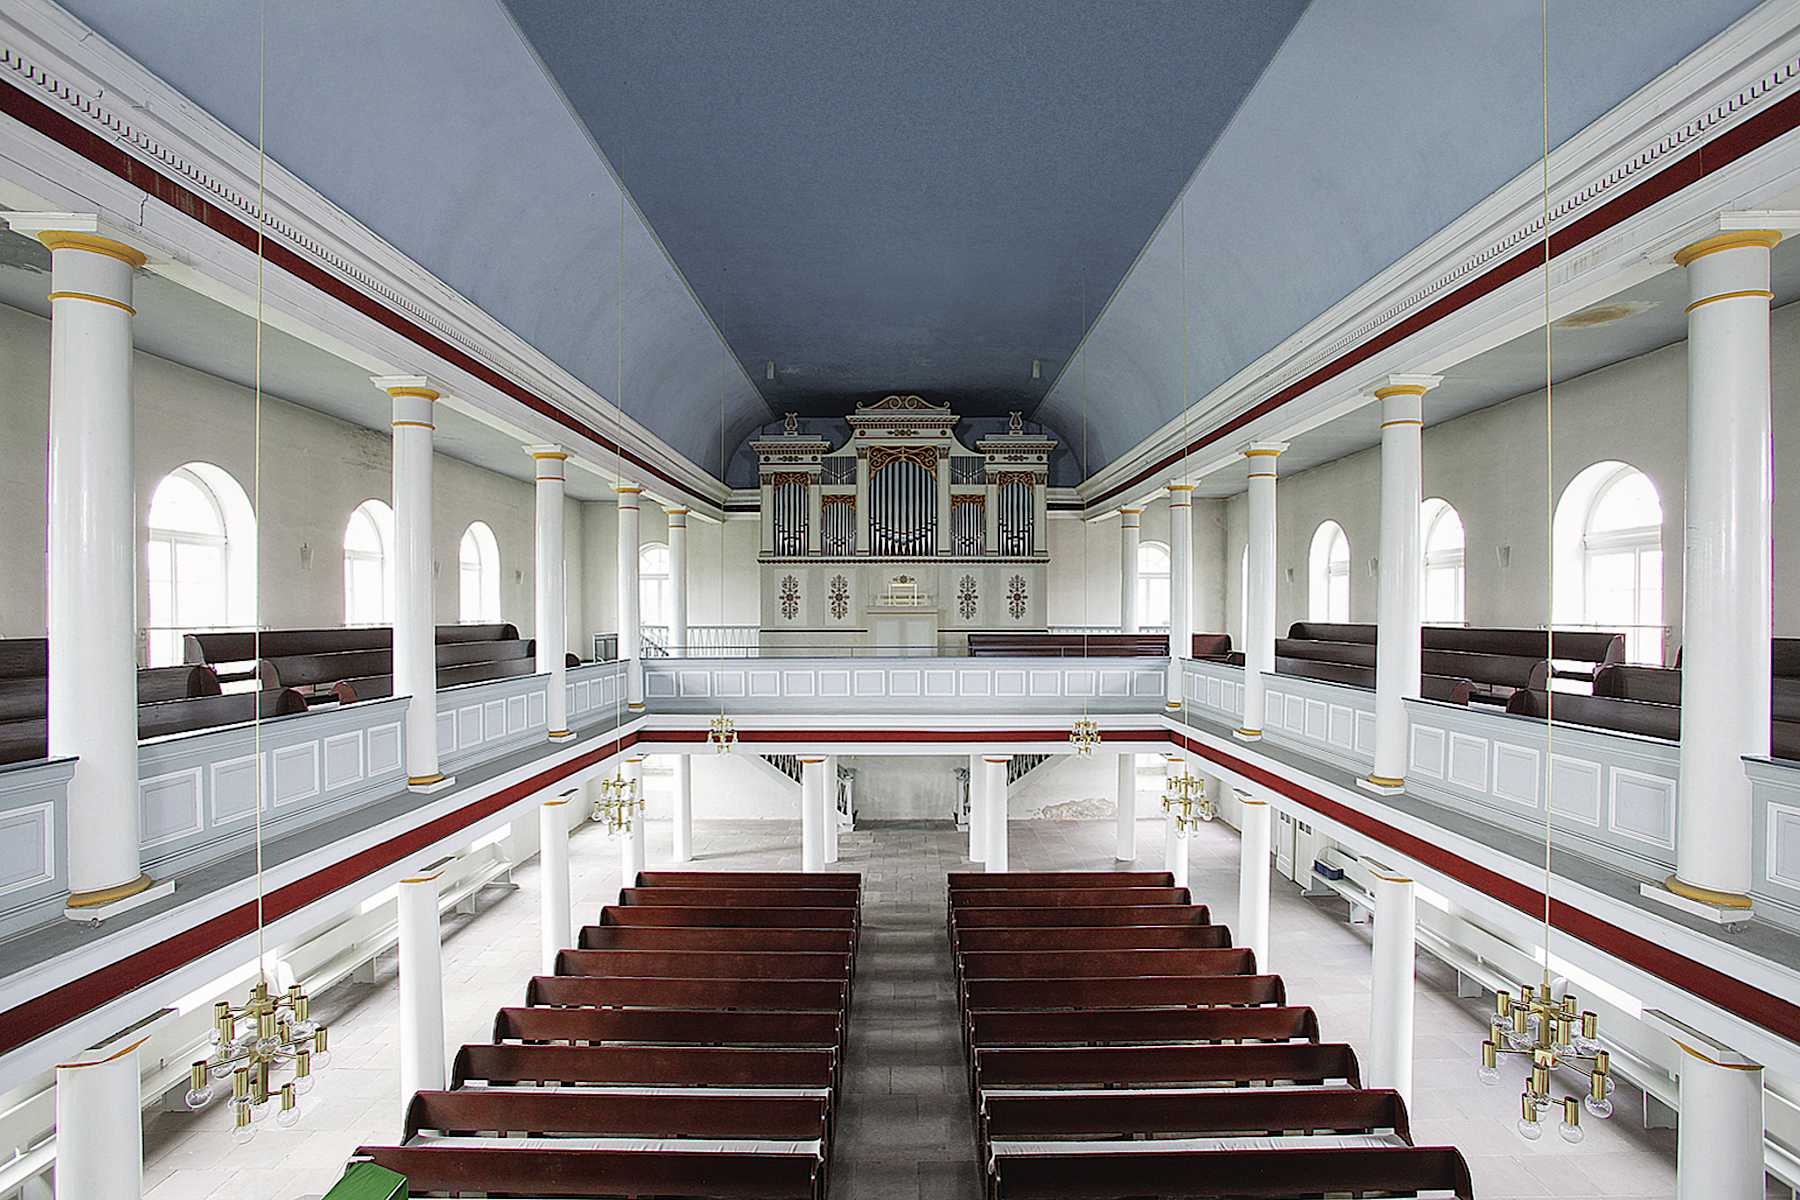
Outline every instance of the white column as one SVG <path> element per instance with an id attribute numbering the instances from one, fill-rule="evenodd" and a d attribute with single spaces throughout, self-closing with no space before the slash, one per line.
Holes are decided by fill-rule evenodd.
<path id="1" fill-rule="evenodd" d="M 644 710 L 639 612 L 640 602 L 639 572 L 640 534 L 640 488 L 634 484 L 622 482 L 617 485 L 618 519 L 617 564 L 620 653 L 625 662 L 628 710 L 634 713 Z"/>
<path id="2" fill-rule="evenodd" d="M 434 405 L 440 394 L 423 375 L 374 377 L 375 386 L 390 395 L 393 407 L 392 483 L 395 524 L 394 694 L 409 696 L 405 720 L 407 783 L 414 790 L 435 791 L 454 782 L 439 771 L 436 723 L 436 666 L 432 508 Z"/>
<path id="3" fill-rule="evenodd" d="M 673 756 L 674 780 L 672 807 L 672 861 L 679 864 L 692 862 L 692 780 L 690 755 L 679 754 Z"/>
<path id="4" fill-rule="evenodd" d="M 1169 834 L 1171 850 L 1168 867 L 1173 877 L 1173 886 L 1186 888 L 1189 884 L 1190 839 L 1187 831 L 1171 817 Z"/>
<path id="5" fill-rule="evenodd" d="M 1375 752 L 1372 773 L 1358 784 L 1378 794 L 1391 795 L 1403 792 L 1409 727 L 1405 698 L 1419 696 L 1421 669 L 1421 597 L 1422 565 L 1419 522 L 1422 499 L 1422 396 L 1442 380 L 1434 375 L 1390 375 L 1372 393 L 1381 405 L 1381 467 Z"/>
<path id="6" fill-rule="evenodd" d="M 55 1068 L 55 1193 L 70 1200 L 139 1200 L 142 1194 L 142 1134 L 143 1118 L 138 1048 L 145 1039 L 141 1036 L 122 1047 L 105 1046 L 78 1055 Z"/>
<path id="7" fill-rule="evenodd" d="M 621 866 L 626 887 L 634 885 L 638 873 L 645 869 L 647 837 L 645 811 L 633 811 L 630 830 L 622 837 Z M 644 794 L 643 765 L 645 756 L 633 753 L 625 758 L 622 769 L 623 776 L 633 787 L 633 794 L 641 799 Z"/>
<path id="8" fill-rule="evenodd" d="M 801 790 L 802 869 L 807 872 L 822 872 L 825 863 L 824 842 L 825 792 L 825 757 L 817 755 L 801 755 L 800 760 L 802 768 Z"/>
<path id="9" fill-rule="evenodd" d="M 1682 1053 L 1679 1062 L 1679 1102 L 1676 1200 L 1761 1200 L 1765 1194 L 1764 1137 L 1764 1072 L 1761 1066 L 1705 1039 L 1676 1040 Z"/>
<path id="10" fill-rule="evenodd" d="M 397 888 L 398 938 L 397 952 L 400 1001 L 400 1101 L 402 1112 L 418 1090 L 442 1090 L 445 1086 L 445 1039 L 438 872 L 404 878 Z"/>
<path id="11" fill-rule="evenodd" d="M 1370 865 L 1374 903 L 1371 997 L 1371 1027 L 1368 1087 L 1395 1089 L 1410 1106 L 1413 1096 L 1416 890 L 1414 880 Z"/>
<path id="12" fill-rule="evenodd" d="M 951 475 L 949 446 L 939 447 L 935 470 L 937 527 L 937 539 L 936 554 L 941 555 L 950 554 L 952 544 L 951 527 Z"/>
<path id="13" fill-rule="evenodd" d="M 1136 824 L 1137 814 L 1137 785 L 1136 756 L 1134 752 L 1122 752 L 1117 755 L 1117 821 L 1115 859 L 1120 862 L 1133 862 L 1137 856 Z"/>
<path id="14" fill-rule="evenodd" d="M 969 860 L 974 863 L 985 862 L 991 821 L 987 809 L 987 798 L 985 793 L 986 777 L 982 754 L 970 754 L 969 759 Z"/>
<path id="15" fill-rule="evenodd" d="M 3 217 L 15 232 L 37 237 L 51 250 L 51 328 L 48 448 L 48 754 L 78 759 L 68 790 L 68 905 L 71 915 L 85 919 L 152 886 L 139 861 L 136 610 L 137 542 L 134 479 L 134 419 L 131 384 L 133 271 L 147 261 L 141 251 L 97 233 L 98 221 L 86 214 L 7 213 Z"/>
<path id="16" fill-rule="evenodd" d="M 1771 230 L 1744 230 L 1719 235 L 1686 247 L 1675 256 L 1689 276 L 1685 579 L 1701 583 L 1683 588 L 1681 744 L 1676 871 L 1666 885 L 1676 895 L 1734 916 L 1747 915 L 1752 866 L 1751 788 L 1741 758 L 1767 756 L 1770 750 L 1772 597 L 1772 473 L 1770 325 L 1770 251 L 1781 235 Z"/>
<path id="17" fill-rule="evenodd" d="M 1192 655 L 1193 614 L 1192 595 L 1192 483 L 1176 483 L 1168 485 L 1170 530 L 1170 661 L 1167 681 L 1166 702 L 1170 710 L 1180 710 L 1183 699 L 1183 676 L 1182 661 Z"/>
<path id="18" fill-rule="evenodd" d="M 1264 674 L 1274 670 L 1276 555 L 1276 462 L 1286 443 L 1257 443 L 1243 450 L 1247 463 L 1248 584 L 1245 602 L 1244 724 L 1233 735 L 1246 742 L 1261 739 L 1265 704 Z"/>
<path id="19" fill-rule="evenodd" d="M 670 566 L 669 654 L 675 657 L 686 657 L 688 619 L 687 568 L 687 542 L 689 509 L 682 507 L 665 508 Z"/>
<path id="20" fill-rule="evenodd" d="M 986 844 L 986 870 L 991 873 L 1003 873 L 1008 871 L 1008 790 L 1007 771 L 1011 755 L 982 755 L 983 800 L 988 816 L 988 832 Z"/>
<path id="21" fill-rule="evenodd" d="M 838 761 L 836 755 L 828 755 L 824 767 L 824 858 L 827 865 L 836 863 L 839 859 L 838 774 Z"/>
<path id="22" fill-rule="evenodd" d="M 1127 507 L 1121 509 L 1120 631 L 1126 633 L 1139 632 L 1140 616 L 1138 609 L 1139 573 L 1138 553 L 1141 542 L 1141 508 Z"/>
<path id="23" fill-rule="evenodd" d="M 564 505 L 567 452 L 557 444 L 537 444 L 526 447 L 534 460 L 536 495 L 535 591 L 536 671 L 549 675 L 547 702 L 548 736 L 553 739 L 571 738 L 567 709 L 566 654 L 567 623 L 564 530 Z"/>
<path id="24" fill-rule="evenodd" d="M 855 467 L 855 509 L 856 531 L 855 553 L 867 555 L 870 551 L 869 517 L 869 468 L 866 454 L 859 450 L 856 454 Z"/>
<path id="25" fill-rule="evenodd" d="M 1236 931 L 1236 943 L 1254 950 L 1257 970 L 1262 973 L 1271 973 L 1268 949 L 1270 881 L 1270 852 L 1272 809 L 1267 802 L 1238 791 L 1238 797 L 1242 812 L 1238 927 Z"/>
<path id="26" fill-rule="evenodd" d="M 568 798 L 561 797 L 544 801 L 540 807 L 539 818 L 541 915 L 540 920 L 541 968 L 543 974 L 554 974 L 558 952 L 573 946 L 570 886 Z"/>

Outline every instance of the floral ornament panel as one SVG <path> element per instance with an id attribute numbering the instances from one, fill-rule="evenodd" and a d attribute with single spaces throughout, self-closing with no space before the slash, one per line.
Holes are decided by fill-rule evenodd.
<path id="1" fill-rule="evenodd" d="M 976 615 L 978 599 L 977 585 L 973 576 L 965 574 L 959 582 L 957 602 L 959 615 L 965 620 L 972 620 Z"/>
<path id="2" fill-rule="evenodd" d="M 831 579 L 828 592 L 829 609 L 833 618 L 841 620 L 846 616 L 849 608 L 849 591 L 847 578 L 839 573 Z"/>
<path id="3" fill-rule="evenodd" d="M 790 574 L 783 578 L 780 587 L 779 598 L 782 615 L 785 619 L 792 620 L 796 618 L 799 612 L 800 594 L 797 576 Z"/>
<path id="4" fill-rule="evenodd" d="M 1016 620 L 1024 619 L 1028 601 L 1025 578 L 1015 573 L 1008 582 L 1007 604 L 1010 615 Z"/>

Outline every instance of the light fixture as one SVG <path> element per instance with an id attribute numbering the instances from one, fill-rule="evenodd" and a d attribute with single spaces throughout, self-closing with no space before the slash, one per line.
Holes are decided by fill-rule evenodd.
<path id="1" fill-rule="evenodd" d="M 309 997 L 297 984 L 280 994 L 271 994 L 264 979 L 258 978 L 243 1006 L 234 1007 L 225 1000 L 215 1003 L 210 1055 L 190 1065 L 190 1087 L 183 1098 L 188 1108 L 197 1111 L 208 1106 L 218 1091 L 214 1081 L 232 1078 L 233 1137 L 246 1142 L 255 1133 L 255 1123 L 268 1116 L 270 1099 L 280 1098 L 275 1121 L 284 1128 L 292 1126 L 299 1117 L 298 1097 L 312 1090 L 314 1069 L 329 1065 L 329 1029 L 311 1019 Z M 275 1086 L 274 1075 L 290 1069 L 294 1078 Z"/>
<path id="2" fill-rule="evenodd" d="M 722 711 L 718 717 L 714 718 L 710 724 L 707 741 L 717 755 L 731 753 L 738 743 L 738 734 L 734 721 Z"/>
<path id="3" fill-rule="evenodd" d="M 1522 1091 L 1518 1132 L 1532 1142 L 1541 1137 L 1540 1119 L 1555 1104 L 1563 1109 L 1561 1136 L 1571 1144 L 1581 1141 L 1580 1113 L 1583 1108 L 1601 1120 L 1612 1116 L 1610 1057 L 1598 1039 L 1597 1016 L 1592 1010 L 1580 1011 L 1572 993 L 1554 999 L 1547 973 L 1541 989 L 1524 984 L 1517 998 L 1508 990 L 1498 991 L 1488 1039 L 1482 1043 L 1479 1076 L 1484 1084 L 1498 1083 L 1498 1062 L 1502 1055 L 1528 1056 L 1532 1064 Z M 1551 1091 L 1553 1073 L 1560 1070 L 1583 1077 L 1585 1096 L 1556 1098 Z"/>
<path id="4" fill-rule="evenodd" d="M 1074 722 L 1070 730 L 1069 741 L 1074 754 L 1084 757 L 1091 756 L 1101 745 L 1103 741 L 1098 723 L 1089 716 L 1083 715 Z"/>
<path id="5" fill-rule="evenodd" d="M 1216 804 L 1207 791 L 1205 781 L 1193 775 L 1183 761 L 1178 775 L 1167 778 L 1161 802 L 1164 811 L 1173 817 L 1178 832 L 1189 833 L 1203 823 L 1211 822 L 1217 815 Z"/>
<path id="6" fill-rule="evenodd" d="M 610 835 L 629 833 L 645 807 L 645 799 L 636 779 L 627 779 L 616 768 L 614 776 L 601 780 L 592 812 L 593 821 L 604 825 Z"/>

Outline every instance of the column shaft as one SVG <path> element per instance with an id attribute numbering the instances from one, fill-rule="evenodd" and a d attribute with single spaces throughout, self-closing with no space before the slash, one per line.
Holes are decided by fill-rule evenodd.
<path id="1" fill-rule="evenodd" d="M 436 712 L 436 668 L 432 502 L 434 403 L 440 394 L 421 376 L 378 377 L 373 381 L 393 399 L 393 489 L 396 550 L 395 573 L 394 694 L 409 696 L 405 722 L 408 786 L 421 789 L 437 789 L 451 782 L 439 770 Z"/>
<path id="2" fill-rule="evenodd" d="M 1003 873 L 1009 871 L 1008 846 L 1008 785 L 1007 774 L 1010 755 L 982 755 L 984 804 L 989 818 L 985 865 L 989 873 Z"/>
<path id="3" fill-rule="evenodd" d="M 28 214 L 5 214 L 13 229 L 38 236 L 51 250 L 51 329 L 48 440 L 48 754 L 78 759 L 68 790 L 68 884 L 70 909 L 92 909 L 136 895 L 150 886 L 139 859 L 136 609 L 137 543 L 134 479 L 134 419 L 131 384 L 133 271 L 145 256 L 119 242 L 87 233 L 52 230 Z"/>
<path id="4" fill-rule="evenodd" d="M 398 930 L 397 952 L 400 1000 L 400 1101 L 402 1113 L 418 1090 L 442 1090 L 445 1086 L 445 1039 L 438 875 L 434 873 L 402 879 L 397 892 Z"/>
<path id="5" fill-rule="evenodd" d="M 1270 860 L 1272 809 L 1266 801 L 1252 798 L 1239 791 L 1242 816 L 1239 903 L 1237 944 L 1250 948 L 1255 954 L 1257 971 L 1270 974 L 1268 938 L 1269 934 Z"/>
<path id="6" fill-rule="evenodd" d="M 564 531 L 565 462 L 568 454 L 558 445 L 535 445 L 527 449 L 534 461 L 536 485 L 536 564 L 535 587 L 536 666 L 539 673 L 548 674 L 547 725 L 550 738 L 571 737 L 568 720 L 566 668 L 567 612 Z"/>
<path id="7" fill-rule="evenodd" d="M 1261 738 L 1264 721 L 1265 698 L 1264 675 L 1274 670 L 1277 511 L 1276 506 L 1276 461 L 1285 444 L 1269 443 L 1247 447 L 1248 571 L 1245 617 L 1244 724 L 1235 734 L 1245 741 Z"/>
<path id="8" fill-rule="evenodd" d="M 686 657 L 688 640 L 687 545 L 689 509 L 683 508 L 670 508 L 666 510 L 670 572 L 669 654 L 675 657 Z"/>
<path id="9" fill-rule="evenodd" d="M 1120 862 L 1131 862 L 1137 858 L 1136 820 L 1137 816 L 1137 786 L 1136 755 L 1132 752 L 1122 752 L 1117 755 L 1117 821 L 1115 859 Z"/>
<path id="10" fill-rule="evenodd" d="M 1189 884 L 1190 840 L 1188 832 L 1171 817 L 1169 832 L 1171 851 L 1168 866 L 1173 878 L 1173 886 L 1186 888 Z"/>
<path id="11" fill-rule="evenodd" d="M 1126 633 L 1137 633 L 1140 627 L 1140 615 L 1138 609 L 1139 575 L 1139 550 L 1141 542 L 1141 508 L 1126 507 L 1121 509 L 1120 631 Z"/>
<path id="12" fill-rule="evenodd" d="M 1412 1097 L 1414 1028 L 1416 893 L 1414 880 L 1372 868 L 1372 884 L 1375 903 L 1373 930 L 1369 1087 L 1395 1089 L 1410 1106 Z"/>
<path id="13" fill-rule="evenodd" d="M 1409 725 L 1405 699 L 1419 695 L 1421 663 L 1421 589 L 1422 567 L 1419 521 L 1422 498 L 1422 396 L 1439 381 L 1436 376 L 1393 376 L 1373 393 L 1382 407 L 1375 754 L 1373 770 L 1362 786 L 1386 795 L 1403 789 Z"/>
<path id="14" fill-rule="evenodd" d="M 823 756 L 803 756 L 799 757 L 802 766 L 801 793 L 802 867 L 805 872 L 818 872 L 824 869 L 825 760 Z"/>
<path id="15" fill-rule="evenodd" d="M 1766 756 L 1770 748 L 1772 596 L 1772 441 L 1770 377 L 1770 250 L 1779 236 L 1773 232 L 1745 231 L 1697 242 L 1676 256 L 1689 274 L 1689 385 L 1684 576 L 1691 584 L 1683 589 L 1681 745 L 1676 872 L 1669 889 L 1693 900 L 1731 910 L 1748 909 L 1752 866 L 1751 789 L 1741 759 Z"/>
<path id="16" fill-rule="evenodd" d="M 970 754 L 969 759 L 969 860 L 978 863 L 985 861 L 990 821 L 987 811 L 986 786 L 986 776 L 982 754 Z"/>
<path id="17" fill-rule="evenodd" d="M 1182 661 L 1191 656 L 1194 626 L 1192 598 L 1192 484 L 1169 484 L 1170 548 L 1170 661 L 1166 699 L 1169 709 L 1180 709 L 1183 699 L 1183 678 Z"/>
<path id="18" fill-rule="evenodd" d="M 622 836 L 621 859 L 622 876 L 626 886 L 634 885 L 639 872 L 645 869 L 647 837 L 645 811 L 633 811 L 629 830 Z M 643 755 L 632 755 L 623 760 L 622 775 L 634 788 L 633 794 L 642 799 L 644 795 Z"/>
<path id="19" fill-rule="evenodd" d="M 824 857 L 827 865 L 836 863 L 839 857 L 838 848 L 839 825 L 838 804 L 839 785 L 837 755 L 826 756 L 824 768 Z"/>
<path id="20" fill-rule="evenodd" d="M 573 945 L 570 894 L 568 799 L 559 798 L 546 801 L 540 806 L 539 816 L 541 917 L 540 921 L 541 961 L 543 974 L 555 974 L 558 952 Z"/>
<path id="21" fill-rule="evenodd" d="M 1697 1049 L 1682 1045 L 1679 1072 L 1679 1105 L 1677 1159 L 1677 1200 L 1761 1200 L 1765 1194 L 1764 1139 L 1764 1072 L 1760 1067 L 1720 1064 Z"/>
<path id="22" fill-rule="evenodd" d="M 627 704 L 629 711 L 638 712 L 644 709 L 640 625 L 640 561 L 640 487 L 621 482 L 617 487 L 618 513 L 617 571 L 620 654 L 625 661 Z"/>
<path id="23" fill-rule="evenodd" d="M 672 806 L 672 860 L 676 863 L 687 863 L 692 861 L 692 787 L 691 758 L 685 754 L 673 755 L 674 787 Z"/>
<path id="24" fill-rule="evenodd" d="M 56 1067 L 56 1141 L 55 1179 L 57 1195 L 82 1200 L 139 1200 L 142 1194 L 142 1108 L 138 1041 L 121 1050 L 85 1054 Z"/>

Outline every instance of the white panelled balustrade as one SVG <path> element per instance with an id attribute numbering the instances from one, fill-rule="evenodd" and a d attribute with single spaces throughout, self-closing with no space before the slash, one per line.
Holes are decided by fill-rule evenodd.
<path id="1" fill-rule="evenodd" d="M 67 845 L 68 787 L 77 761 L 65 757 L 0 767 L 0 938 L 60 913 L 67 891 Z"/>

